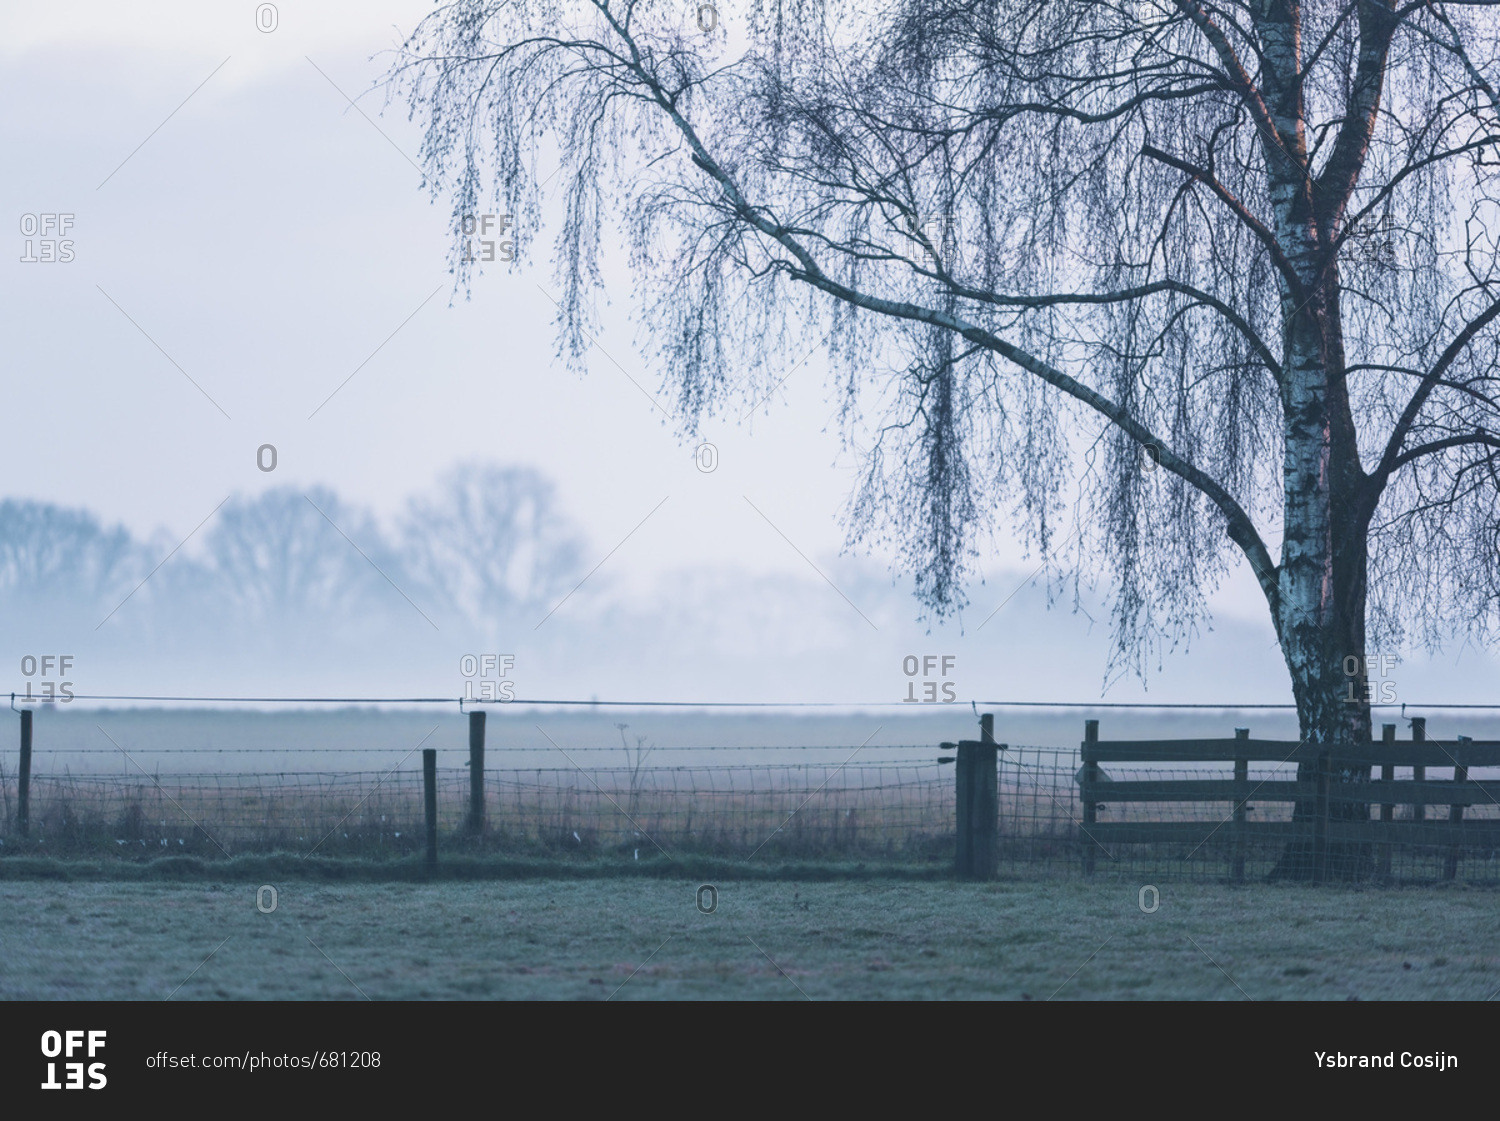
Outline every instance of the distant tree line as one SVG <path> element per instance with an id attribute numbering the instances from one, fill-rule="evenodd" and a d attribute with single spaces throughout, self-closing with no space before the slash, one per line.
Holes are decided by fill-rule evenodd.
<path id="1" fill-rule="evenodd" d="M 468 463 L 450 470 L 431 491 L 413 497 L 394 521 L 384 525 L 369 512 L 324 488 L 275 488 L 254 497 L 234 495 L 184 544 L 164 533 L 144 541 L 121 526 L 109 526 L 90 511 L 23 499 L 0 500 L 0 618 L 6 626 L 34 630 L 52 623 L 99 623 L 111 610 L 110 626 L 168 634 L 204 627 L 262 626 L 357 631 L 366 624 L 386 629 L 403 614 L 419 627 L 453 624 L 486 631 L 515 616 L 545 613 L 581 576 L 581 536 L 558 509 L 553 485 L 543 476 L 527 468 Z"/>

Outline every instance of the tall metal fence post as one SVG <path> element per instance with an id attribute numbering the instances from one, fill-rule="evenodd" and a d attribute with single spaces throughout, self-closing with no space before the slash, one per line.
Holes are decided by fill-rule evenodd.
<path id="1" fill-rule="evenodd" d="M 1245 851 L 1246 847 L 1245 826 L 1246 820 L 1245 795 L 1248 788 L 1248 759 L 1236 758 L 1234 762 L 1234 779 L 1236 790 L 1233 806 L 1232 847 L 1233 851 L 1231 871 L 1231 877 L 1234 882 L 1243 882 L 1245 878 Z M 1235 739 L 1243 741 L 1248 740 L 1249 728 L 1235 728 Z"/>
<path id="2" fill-rule="evenodd" d="M 483 833 L 485 814 L 484 764 L 486 712 L 472 710 L 469 714 L 470 784 L 470 802 L 467 826 L 469 832 L 476 836 Z"/>
<path id="3" fill-rule="evenodd" d="M 425 864 L 430 869 L 437 865 L 437 801 L 436 778 L 436 749 L 426 747 L 423 751 L 423 775 L 426 843 Z"/>
<path id="4" fill-rule="evenodd" d="M 33 723 L 33 711 L 24 708 L 20 713 L 20 750 L 17 815 L 18 830 L 21 836 L 27 836 L 29 832 L 29 795 L 32 755 Z"/>

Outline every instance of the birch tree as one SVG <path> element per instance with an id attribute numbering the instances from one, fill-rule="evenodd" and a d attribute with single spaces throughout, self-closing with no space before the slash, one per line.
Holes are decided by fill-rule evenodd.
<path id="1" fill-rule="evenodd" d="M 760 401 L 800 350 L 826 337 L 849 421 L 876 427 L 849 511 L 852 539 L 890 538 L 932 612 L 959 611 L 987 533 L 1010 526 L 1063 571 L 1104 576 L 1111 590 L 1115 666 L 1144 673 L 1162 650 L 1190 634 L 1231 564 L 1249 565 L 1282 648 L 1304 740 L 1330 748 L 1371 740 L 1365 658 L 1403 643 L 1493 640 L 1500 598 L 1496 388 L 1498 20 L 1490 5 L 1393 0 L 856 0 L 755 0 L 748 11 L 642 0 L 507 0 L 439 6 L 399 49 L 388 79 L 426 129 L 421 160 L 458 221 L 491 197 L 516 216 L 518 251 L 531 249 L 550 161 L 560 159 L 564 217 L 554 245 L 561 352 L 580 361 L 597 329 L 602 252 L 622 231 L 653 350 L 687 429 L 735 402 Z"/>

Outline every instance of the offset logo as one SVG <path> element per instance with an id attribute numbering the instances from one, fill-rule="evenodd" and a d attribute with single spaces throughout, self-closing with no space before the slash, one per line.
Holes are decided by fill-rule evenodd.
<path id="1" fill-rule="evenodd" d="M 951 703 L 956 701 L 956 684 L 949 676 L 956 662 L 956 655 L 927 655 L 919 659 L 916 655 L 907 655 L 902 662 L 903 673 L 909 678 L 915 679 L 920 672 L 923 676 L 922 695 L 918 695 L 916 679 L 909 681 L 904 703 Z M 933 676 L 941 668 L 941 679 Z"/>
<path id="2" fill-rule="evenodd" d="M 26 692 L 24 702 L 65 703 L 72 701 L 74 681 L 69 680 L 57 680 L 69 673 L 75 659 L 73 655 L 46 655 L 38 656 L 27 654 L 20 659 L 21 672 L 26 681 Z M 33 691 L 33 684 L 38 685 L 37 692 Z"/>
<path id="3" fill-rule="evenodd" d="M 506 702 L 514 699 L 515 683 L 508 676 L 515 662 L 515 655 L 482 654 L 478 655 L 466 654 L 460 659 L 460 671 L 464 678 L 465 693 L 464 699 L 469 701 Z"/>
<path id="4" fill-rule="evenodd" d="M 18 259 L 23 263 L 38 263 L 45 262 L 68 263 L 74 260 L 74 242 L 65 236 L 76 222 L 74 213 L 56 213 L 34 214 L 29 213 L 21 215 L 20 228 L 24 238 L 24 254 Z"/>
<path id="5" fill-rule="evenodd" d="M 513 220 L 511 215 L 482 214 L 478 215 L 463 215 L 460 227 L 463 236 L 461 260 L 465 263 L 502 261 L 511 263 L 515 258 L 515 245 L 511 231 Z M 478 256 L 474 254 L 477 245 Z"/>
<path id="6" fill-rule="evenodd" d="M 46 1059 L 47 1077 L 40 1087 L 45 1090 L 65 1089 L 70 1090 L 90 1089 L 97 1090 L 106 1087 L 105 1062 L 99 1061 L 85 1064 L 83 1056 L 93 1060 L 105 1046 L 106 1030 L 69 1030 L 61 1032 L 50 1030 L 41 1033 L 41 1052 Z M 58 1080 L 58 1066 L 62 1066 L 63 1081 Z M 75 1061 L 57 1062 L 61 1058 Z"/>

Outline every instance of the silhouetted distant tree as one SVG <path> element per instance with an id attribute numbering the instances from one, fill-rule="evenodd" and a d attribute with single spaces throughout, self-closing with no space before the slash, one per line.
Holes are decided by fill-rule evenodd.
<path id="1" fill-rule="evenodd" d="M 412 583 L 370 514 L 349 506 L 327 489 L 298 490 L 278 487 L 252 499 L 236 497 L 223 506 L 206 529 L 197 569 L 180 568 L 176 579 L 181 583 L 197 580 L 215 608 L 224 610 L 228 618 L 276 621 L 283 624 L 326 626 L 329 621 L 351 628 L 370 616 L 389 618 L 404 614 L 423 625 L 403 586 Z"/>
<path id="2" fill-rule="evenodd" d="M 551 607 L 580 577 L 581 540 L 575 528 L 557 511 L 553 484 L 533 469 L 469 462 L 445 472 L 434 491 L 412 498 L 400 526 L 400 544 L 412 571 L 425 587 L 473 623 L 492 630 L 498 619 Z"/>
<path id="3" fill-rule="evenodd" d="M 124 527 L 106 528 L 92 512 L 35 501 L 8 499 L 0 501 L 0 593 L 7 605 L 7 613 L 34 616 L 54 613 L 60 608 L 105 612 L 116 605 L 110 600 L 124 595 L 144 573 L 141 548 Z"/>

